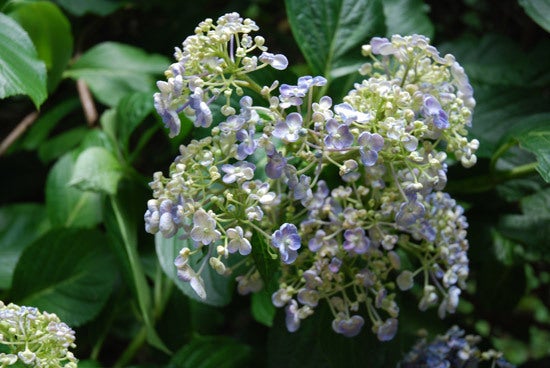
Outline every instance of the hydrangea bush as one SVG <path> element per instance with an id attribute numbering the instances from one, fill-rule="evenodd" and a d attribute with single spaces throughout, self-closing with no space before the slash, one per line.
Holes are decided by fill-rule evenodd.
<path id="1" fill-rule="evenodd" d="M 422 35 L 375 37 L 360 50 L 367 60 L 360 70 L 363 79 L 340 101 L 333 101 L 324 88 L 327 81 L 324 76 L 301 76 L 295 84 L 257 84 L 253 72 L 268 66 L 281 70 L 289 65 L 285 55 L 268 53 L 264 38 L 253 34 L 259 29 L 255 22 L 230 12 L 217 20 L 205 19 L 174 53 L 176 60 L 165 73 L 167 80 L 156 82 L 160 91 L 154 95 L 155 107 L 173 138 L 180 132 L 182 112 L 199 128 L 210 128 L 207 137 L 182 145 L 166 176 L 158 171 L 150 184 L 153 194 L 144 217 L 146 232 L 182 239 L 182 247 L 174 263 L 180 279 L 187 281 L 201 298 L 207 298 L 202 272 L 209 266 L 222 276 L 236 278 L 238 293 L 247 294 L 270 286 L 272 276 L 278 285 L 272 292 L 273 305 L 285 309 L 287 330 L 298 331 L 301 321 L 313 314 L 320 303 L 328 303 L 333 316 L 332 330 L 349 338 L 357 335 L 365 324 L 383 341 L 392 340 L 398 328 L 399 306 L 395 297 L 417 285 L 420 290 L 417 307 L 422 311 L 435 306 L 441 318 L 455 311 L 469 271 L 468 260 L 467 222 L 462 207 L 444 190 L 447 182 L 447 162 L 452 159 L 469 168 L 475 164 L 479 141 L 467 138 L 475 102 L 467 75 L 452 55 L 442 56 Z M 264 263 L 274 259 L 280 264 L 275 275 L 266 274 Z M 189 257 L 200 253 L 199 266 L 191 267 Z"/>

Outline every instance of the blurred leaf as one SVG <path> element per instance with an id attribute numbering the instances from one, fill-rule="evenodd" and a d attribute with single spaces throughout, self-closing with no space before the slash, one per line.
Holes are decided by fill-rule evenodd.
<path id="1" fill-rule="evenodd" d="M 480 147 L 476 154 L 480 157 L 490 158 L 500 145 L 508 141 L 511 135 L 543 126 L 548 121 L 550 105 L 540 97 L 541 91 L 537 89 L 511 88 L 501 88 L 479 87 L 474 90 L 477 103 L 472 122 L 471 134 L 480 141 Z"/>
<path id="2" fill-rule="evenodd" d="M 149 54 L 138 48 L 123 44 L 111 42 L 105 42 L 93 47 L 80 57 L 72 67 L 65 72 L 64 76 L 75 79 L 83 79 L 88 85 L 93 94 L 99 101 L 108 106 L 116 106 L 123 97 L 133 92 L 152 92 L 155 88 L 155 75 L 161 75 L 170 63 L 168 59 L 162 56 Z"/>
<path id="3" fill-rule="evenodd" d="M 129 139 L 132 133 L 136 128 L 153 110 L 153 99 L 151 93 L 148 92 L 134 93 L 123 98 L 120 101 L 116 108 L 116 126 L 117 136 L 123 147 L 128 148 Z"/>
<path id="4" fill-rule="evenodd" d="M 72 326 L 78 326 L 94 318 L 99 312 L 111 294 L 116 269 L 113 264 L 113 260 L 106 246 L 107 240 L 103 234 L 96 230 L 70 229 L 53 229 L 27 247 L 21 256 L 14 273 L 13 284 L 10 296 L 19 304 L 30 305 L 49 312 L 55 313 L 66 323 Z"/>
<path id="5" fill-rule="evenodd" d="M 252 314 L 255 320 L 264 325 L 269 327 L 273 327 L 273 321 L 276 313 L 276 309 L 272 302 L 271 297 L 271 293 L 264 288 L 259 292 L 253 293 L 251 296 L 251 308 Z"/>
<path id="6" fill-rule="evenodd" d="M 91 1 L 87 0 L 55 0 L 55 2 L 74 15 L 81 16 L 87 13 L 95 14 L 101 16 L 105 16 L 111 14 L 124 5 L 125 1 L 109 0 L 95 0 Z"/>
<path id="7" fill-rule="evenodd" d="M 60 227 L 93 227 L 102 221 L 101 199 L 102 195 L 90 192 L 84 192 L 76 188 L 69 186 L 69 182 L 73 174 L 76 158 L 74 154 L 68 153 L 58 160 L 49 173 L 46 183 L 46 188 L 45 192 L 46 198 L 47 213 L 52 225 Z"/>
<path id="8" fill-rule="evenodd" d="M 48 73 L 47 83 L 49 92 L 53 91 L 58 84 L 72 54 L 73 46 L 73 41 L 70 23 L 56 5 L 48 1 L 16 1 L 8 4 L 5 10 L 6 14 L 14 19 L 26 30 L 33 42 L 38 54 L 38 57 L 45 62 Z"/>
<path id="9" fill-rule="evenodd" d="M 20 256 L 24 249 L 37 238 L 50 228 L 44 205 L 32 204 L 16 204 L 0 208 L 0 289 L 9 289 L 11 285 L 13 273 Z"/>
<path id="10" fill-rule="evenodd" d="M 376 368 L 395 367 L 397 362 L 402 356 L 396 352 L 405 351 L 398 336 L 389 342 L 380 342 L 370 330 L 368 317 L 360 334 L 352 338 L 348 338 L 334 332 L 331 327 L 331 323 L 334 318 L 327 305 L 318 306 L 314 314 L 301 322 L 300 329 L 293 333 L 287 332 L 285 324 L 285 313 L 279 310 L 274 321 L 274 326 L 270 329 L 267 346 L 268 350 L 268 367 L 305 368 L 337 368 L 341 367 L 352 368 Z"/>
<path id="11" fill-rule="evenodd" d="M 122 176 L 122 167 L 113 154 L 104 148 L 100 147 L 90 147 L 82 152 L 77 158 L 69 185 L 74 186 L 85 191 L 102 192 L 106 194 L 116 194 L 118 183 Z"/>
<path id="12" fill-rule="evenodd" d="M 252 235 L 252 257 L 254 260 L 255 265 L 258 270 L 266 288 L 271 292 L 273 284 L 276 280 L 276 276 L 280 269 L 280 264 L 278 259 L 273 259 L 269 250 L 270 245 L 266 243 L 264 237 L 255 230 Z"/>
<path id="13" fill-rule="evenodd" d="M 195 336 L 191 341 L 181 349 L 175 353 L 170 362 L 167 368 L 239 368 L 245 366 L 251 355 L 252 349 L 248 346 L 238 342 L 230 338 L 219 336 Z"/>
<path id="14" fill-rule="evenodd" d="M 181 249 L 186 246 L 193 250 L 194 248 L 188 240 L 181 240 L 177 233 L 173 238 L 166 239 L 159 232 L 155 236 L 156 251 L 161 266 L 164 272 L 178 287 L 184 294 L 193 299 L 214 306 L 222 306 L 226 305 L 231 301 L 234 281 L 229 277 L 220 276 L 209 264 L 209 256 L 200 251 L 189 257 L 189 265 L 193 270 L 198 271 L 204 265 L 201 275 L 204 282 L 206 293 L 206 298 L 202 300 L 191 287 L 189 283 L 179 279 L 177 275 L 177 270 L 174 264 L 174 260 L 178 256 Z"/>
<path id="15" fill-rule="evenodd" d="M 79 126 L 78 127 L 65 131 L 47 140 L 38 147 L 38 154 L 41 160 L 46 163 L 54 160 L 60 157 L 70 150 L 78 146 L 90 131 L 87 127 Z"/>
<path id="16" fill-rule="evenodd" d="M 550 32 L 550 0 L 518 0 L 519 4 L 523 7 L 525 11 L 531 18 L 534 21 L 548 32 Z"/>
<path id="17" fill-rule="evenodd" d="M 531 152 L 536 155 L 538 163 L 537 170 L 546 182 L 550 182 L 550 114 L 548 114 L 545 120 L 547 128 L 546 129 L 530 131 L 518 137 L 517 138 L 520 143 L 521 147 Z"/>
<path id="18" fill-rule="evenodd" d="M 387 25 L 386 37 L 390 37 L 396 33 L 403 36 L 407 35 L 418 34 L 424 35 L 430 38 L 434 35 L 434 27 L 426 13 L 429 11 L 429 6 L 422 0 L 386 0 L 381 3 L 383 3 L 386 27 Z"/>
<path id="19" fill-rule="evenodd" d="M 506 215 L 502 217 L 499 226 L 499 231 L 506 236 L 525 246 L 527 252 L 534 253 L 535 256 L 546 260 L 550 259 L 550 187 L 535 194 L 525 197 L 521 202 L 522 214 Z"/>
<path id="20" fill-rule="evenodd" d="M 76 108 L 80 106 L 79 98 L 75 97 L 61 101 L 56 105 L 40 116 L 34 124 L 30 128 L 26 134 L 20 141 L 21 147 L 27 150 L 34 150 L 43 144 L 47 144 L 46 140 L 47 140 L 50 133 L 62 119 L 75 110 Z"/>
<path id="21" fill-rule="evenodd" d="M 328 78 L 332 73 L 335 63 L 349 51 L 356 48 L 354 54 L 360 55 L 359 45 L 369 36 L 373 36 L 381 27 L 383 20 L 382 2 L 374 0 L 323 0 L 312 2 L 300 0 L 285 0 L 287 15 L 294 36 L 303 54 L 309 65 L 313 75 L 322 75 Z"/>
<path id="22" fill-rule="evenodd" d="M 126 190 L 122 190 L 120 194 L 110 196 L 110 203 L 112 210 L 114 216 L 107 217 L 107 220 L 111 220 L 110 227 L 111 233 L 122 245 L 125 251 L 123 264 L 129 267 L 132 286 L 136 296 L 141 315 L 147 328 L 147 338 L 150 344 L 169 355 L 170 351 L 164 344 L 154 329 L 153 320 L 153 310 L 151 292 L 139 257 L 137 235 L 137 223 L 134 209 L 129 196 L 134 193 L 131 184 L 127 184 Z"/>
<path id="23" fill-rule="evenodd" d="M 21 26 L 11 18 L 1 13 L 0 14 L 0 98 L 4 98 L 15 95 L 21 94 L 28 95 L 38 109 L 47 96 L 46 85 L 46 69 L 44 64 L 37 56 L 36 50 L 29 36 Z"/>
<path id="24" fill-rule="evenodd" d="M 451 43 L 441 45 L 439 48 L 442 53 L 450 53 L 454 55 L 459 63 L 464 67 L 470 80 L 475 85 L 509 86 L 524 87 L 546 87 L 550 81 L 550 40 L 546 39 L 527 50 L 511 38 L 489 33 L 481 37 L 463 37 Z"/>

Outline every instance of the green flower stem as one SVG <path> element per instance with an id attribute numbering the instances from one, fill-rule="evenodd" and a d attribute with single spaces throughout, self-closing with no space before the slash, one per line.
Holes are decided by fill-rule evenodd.
<path id="1" fill-rule="evenodd" d="M 121 355 L 115 363 L 113 367 L 116 368 L 123 367 L 127 367 L 129 362 L 130 362 L 136 353 L 141 347 L 145 343 L 147 336 L 147 326 L 144 325 L 134 337 L 131 342 Z"/>
<path id="2" fill-rule="evenodd" d="M 531 163 L 522 165 L 506 171 L 498 171 L 491 174 L 478 176 L 476 177 L 460 180 L 454 180 L 447 185 L 447 191 L 454 193 L 478 193 L 488 191 L 492 189 L 498 185 L 510 180 L 517 179 L 532 175 L 537 173 L 536 168 L 538 166 L 538 162 L 533 162 Z"/>
<path id="3" fill-rule="evenodd" d="M 513 140 L 509 140 L 508 142 L 500 146 L 497 150 L 493 155 L 490 162 L 490 172 L 492 173 L 496 172 L 496 165 L 498 161 L 499 158 L 511 148 L 515 146 L 516 146 L 517 142 Z"/>

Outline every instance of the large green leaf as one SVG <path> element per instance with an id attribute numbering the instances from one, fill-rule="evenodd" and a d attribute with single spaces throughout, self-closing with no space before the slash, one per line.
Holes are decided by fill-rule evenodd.
<path id="1" fill-rule="evenodd" d="M 510 138 L 511 132 L 521 132 L 543 126 L 549 113 L 549 106 L 540 96 L 541 91 L 536 88 L 516 88 L 494 87 L 475 87 L 475 96 L 478 104 L 475 109 L 471 131 L 473 136 L 480 141 L 480 147 L 476 154 L 480 157 L 491 157 L 498 147 Z"/>
<path id="2" fill-rule="evenodd" d="M 77 147 L 90 132 L 88 128 L 84 126 L 78 126 L 59 134 L 43 142 L 38 148 L 38 155 L 43 162 L 50 162 L 62 156 L 68 151 Z"/>
<path id="3" fill-rule="evenodd" d="M 273 321 L 276 313 L 276 309 L 272 302 L 271 293 L 264 289 L 259 292 L 253 293 L 251 296 L 251 311 L 253 316 L 255 320 L 269 327 L 273 327 Z"/>
<path id="4" fill-rule="evenodd" d="M 181 349 L 175 353 L 170 362 L 168 368 L 234 368 L 246 366 L 246 364 L 251 357 L 252 349 L 248 346 L 229 338 L 221 336 L 195 336 L 191 341 Z"/>
<path id="5" fill-rule="evenodd" d="M 0 289 L 7 289 L 11 286 L 13 272 L 20 256 L 24 249 L 37 238 L 49 229 L 49 223 L 44 206 L 36 204 L 16 204 L 0 208 Z"/>
<path id="6" fill-rule="evenodd" d="M 53 229 L 38 239 L 26 249 L 21 256 L 14 273 L 11 298 L 19 304 L 30 305 L 55 313 L 65 322 L 73 326 L 78 326 L 94 318 L 101 309 L 111 293 L 116 269 L 113 263 L 113 259 L 106 246 L 107 240 L 103 234 L 96 230 L 70 229 Z"/>
<path id="7" fill-rule="evenodd" d="M 190 256 L 189 265 L 196 271 L 205 263 L 201 276 L 204 282 L 206 294 L 206 298 L 202 299 L 192 288 L 188 282 L 183 281 L 178 278 L 174 261 L 183 247 L 186 246 L 192 249 L 194 248 L 188 240 L 181 240 L 177 235 L 166 240 L 159 232 L 155 237 L 156 250 L 159 261 L 164 272 L 178 287 L 184 294 L 193 299 L 214 306 L 224 306 L 230 302 L 233 292 L 233 281 L 231 277 L 226 277 L 219 275 L 216 271 L 212 269 L 208 263 L 208 258 L 202 255 L 202 251 Z"/>
<path id="8" fill-rule="evenodd" d="M 46 86 L 46 68 L 44 64 L 37 56 L 36 50 L 29 36 L 20 25 L 11 18 L 1 13 L 0 14 L 0 98 L 4 98 L 15 95 L 21 94 L 28 95 L 31 99 L 36 107 L 38 108 L 47 97 Z"/>
<path id="9" fill-rule="evenodd" d="M 87 191 L 99 192 L 107 194 L 116 194 L 118 183 L 122 177 L 122 166 L 110 151 L 102 147 L 90 147 L 83 151 L 77 158 L 69 185 L 72 185 L 82 190 Z"/>
<path id="10" fill-rule="evenodd" d="M 251 255 L 254 260 L 255 265 L 263 281 L 265 286 L 270 292 L 274 291 L 273 286 L 280 269 L 280 262 L 278 258 L 274 259 L 271 255 L 268 250 L 270 246 L 262 235 L 255 231 L 254 230 L 252 237 L 252 251 Z"/>
<path id="11" fill-rule="evenodd" d="M 137 92 L 122 98 L 116 108 L 116 134 L 123 147 L 128 148 L 129 139 L 132 133 L 138 126 L 153 110 L 153 99 L 150 93 Z"/>
<path id="12" fill-rule="evenodd" d="M 46 203 L 48 216 L 53 226 L 68 227 L 92 227 L 102 221 L 102 195 L 97 193 L 85 192 L 73 187 L 68 184 L 73 174 L 74 167 L 76 160 L 75 154 L 69 153 L 61 158 L 52 168 L 48 176 L 46 183 Z"/>
<path id="13" fill-rule="evenodd" d="M 159 55 L 151 55 L 136 47 L 113 42 L 106 42 L 95 46 L 82 55 L 77 61 L 64 75 L 74 79 L 83 79 L 98 100 L 108 106 L 115 106 L 126 95 L 133 92 L 152 92 L 155 88 L 155 76 L 162 74 L 170 62 L 167 58 Z"/>
<path id="14" fill-rule="evenodd" d="M 333 67 L 335 63 L 351 50 L 357 48 L 355 54 L 360 55 L 359 45 L 366 40 L 368 36 L 372 36 L 383 28 L 383 12 L 381 2 L 377 0 L 322 0 L 313 2 L 305 0 L 285 0 L 287 15 L 295 38 L 314 75 L 322 75 L 328 78 L 332 76 Z"/>
<path id="15" fill-rule="evenodd" d="M 47 144 L 47 139 L 51 132 L 61 120 L 80 106 L 79 98 L 75 97 L 73 98 L 69 98 L 56 105 L 40 116 L 20 141 L 20 147 L 27 150 L 34 150 L 43 144 Z"/>
<path id="16" fill-rule="evenodd" d="M 137 301 L 141 315 L 145 324 L 148 342 L 153 346 L 166 353 L 171 353 L 165 345 L 157 334 L 154 328 L 153 311 L 153 307 L 161 307 L 152 305 L 152 295 L 146 277 L 143 265 L 139 257 L 137 233 L 138 225 L 137 218 L 141 218 L 141 216 L 135 216 L 138 212 L 135 200 L 139 195 L 132 183 L 123 181 L 121 184 L 122 190 L 115 195 L 110 195 L 105 218 L 105 224 L 111 237 L 114 241 L 116 246 L 115 252 L 121 261 L 123 266 L 123 274 L 128 280 Z"/>
<path id="17" fill-rule="evenodd" d="M 550 32 L 550 0 L 519 0 L 519 4 L 523 7 L 526 13 L 538 24 L 547 31 Z"/>
<path id="18" fill-rule="evenodd" d="M 544 129 L 530 131 L 518 137 L 517 138 L 520 143 L 521 147 L 531 152 L 536 155 L 538 163 L 537 170 L 546 182 L 550 182 L 550 114 L 548 114 L 546 121 L 546 128 Z"/>
<path id="19" fill-rule="evenodd" d="M 518 243 L 522 244 L 525 248 L 527 255 L 531 255 L 537 258 L 550 259 L 550 189 L 546 189 L 538 192 L 530 196 L 523 198 L 521 202 L 522 214 L 514 214 L 503 216 L 499 224 L 499 232 Z"/>
<path id="20" fill-rule="evenodd" d="M 45 62 L 48 73 L 48 91 L 53 91 L 61 79 L 61 76 L 67 65 L 72 54 L 73 45 L 73 41 L 70 24 L 68 20 L 55 4 L 48 1 L 17 1 L 9 3 L 5 12 L 14 19 L 26 30 L 33 42 L 37 50 L 39 58 Z"/>
<path id="21" fill-rule="evenodd" d="M 88 13 L 97 14 L 95 15 L 104 16 L 109 15 L 124 5 L 125 1 L 107 0 L 96 0 L 92 1 L 86 0 L 55 0 L 57 3 L 71 13 L 77 16 L 81 16 Z"/>
<path id="22" fill-rule="evenodd" d="M 386 36 L 390 37 L 394 34 L 406 35 L 417 34 L 421 34 L 431 38 L 434 32 L 434 27 L 426 13 L 429 9 L 428 5 L 422 0 L 386 0 L 382 2 L 384 7 L 385 22 L 387 29 Z"/>

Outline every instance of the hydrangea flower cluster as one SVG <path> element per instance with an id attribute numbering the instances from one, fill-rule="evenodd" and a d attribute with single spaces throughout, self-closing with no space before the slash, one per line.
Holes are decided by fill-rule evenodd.
<path id="1" fill-rule="evenodd" d="M 0 367 L 6 367 L 18 364 L 33 367 L 50 367 L 77 368 L 77 360 L 68 348 L 75 348 L 75 333 L 53 313 L 39 312 L 36 308 L 10 304 L 6 305 L 0 300 Z"/>
<path id="2" fill-rule="evenodd" d="M 399 364 L 399 368 L 407 368 L 428 367 L 437 368 L 460 367 L 478 367 L 481 362 L 491 362 L 491 367 L 508 368 L 513 368 L 514 366 L 502 357 L 502 353 L 492 350 L 481 352 L 477 346 L 481 340 L 480 336 L 470 335 L 465 336 L 465 332 L 456 326 L 454 326 L 443 335 L 438 335 L 434 340 L 429 343 L 424 339 L 420 340 Z"/>
<path id="3" fill-rule="evenodd" d="M 201 271 L 210 266 L 223 276 L 235 275 L 240 294 L 262 290 L 270 275 L 261 275 L 254 252 L 280 259 L 279 287 L 272 294 L 273 305 L 285 308 L 287 329 L 296 332 L 302 320 L 313 314 L 319 302 L 327 302 L 334 316 L 332 329 L 348 338 L 359 334 L 368 317 L 373 331 L 382 342 L 392 339 L 398 328 L 399 307 L 396 300 L 397 293 L 413 288 L 419 295 L 419 309 L 424 310 L 437 305 L 440 317 L 455 311 L 469 271 L 466 232 L 468 226 L 461 207 L 445 192 L 448 153 L 467 168 L 475 164 L 478 141 L 466 138 L 475 102 L 467 76 L 451 54 L 442 57 L 423 35 L 374 39 L 362 48 L 363 54 L 372 60 L 359 69 L 365 79 L 354 86 L 341 103 L 334 103 L 330 96 L 320 95 L 328 80 L 321 76 L 301 76 L 295 85 L 260 86 L 243 74 L 256 68 L 237 67 L 235 56 L 255 47 L 249 40 L 248 32 L 257 28 L 251 20 L 243 20 L 234 13 L 221 17 L 215 27 L 209 19 L 200 25 L 196 35 L 184 41 L 184 51 L 176 51 L 177 65 L 184 65 L 185 82 L 176 95 L 162 92 L 166 85 L 175 85 L 172 73 L 167 71 L 168 82 L 159 82 L 160 93 L 154 99 L 167 97 L 175 117 L 179 110 L 175 106 L 193 106 L 197 88 L 195 81 L 201 79 L 201 103 L 221 97 L 217 90 L 241 87 L 260 92 L 263 102 L 243 94 L 236 108 L 221 107 L 226 118 L 213 128 L 209 136 L 182 146 L 166 177 L 160 171 L 154 174 L 152 199 L 148 201 L 145 216 L 146 231 L 187 240 L 175 261 L 180 279 L 189 282 L 200 297 L 207 297 Z M 287 66 L 286 57 L 263 53 L 259 60 L 279 69 Z M 210 48 L 203 45 L 218 45 L 215 66 L 212 70 Z M 190 267 L 192 255 L 202 257 L 197 267 Z M 166 108 L 156 103 L 157 110 L 166 122 Z M 172 136 L 178 131 L 169 124 Z M 196 126 L 200 119 L 195 108 Z"/>

